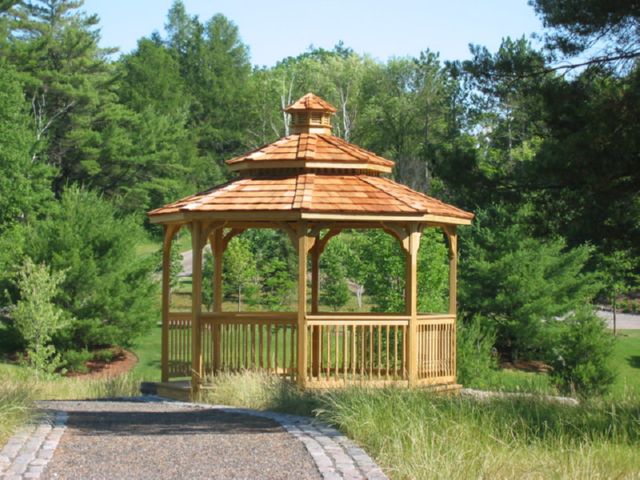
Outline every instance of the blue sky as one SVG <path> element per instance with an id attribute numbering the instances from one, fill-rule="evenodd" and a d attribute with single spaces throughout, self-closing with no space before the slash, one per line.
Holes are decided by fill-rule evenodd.
<path id="1" fill-rule="evenodd" d="M 486 46 L 491 50 L 495 50 L 504 36 L 518 37 L 542 31 L 542 24 L 525 0 L 396 0 L 392 1 L 362 0 L 269 1 L 247 0 L 184 0 L 188 12 L 206 20 L 216 13 L 222 13 L 238 25 L 243 41 L 250 47 L 252 64 L 271 66 L 286 56 L 294 56 L 305 51 L 311 45 L 330 49 L 340 40 L 359 53 L 367 53 L 381 61 L 393 56 L 416 55 L 427 48 L 440 52 L 442 59 L 463 59 L 469 57 L 468 44 L 473 43 Z M 162 32 L 167 12 L 174 0 L 86 0 L 84 8 L 88 13 L 97 13 L 101 19 L 102 46 L 120 47 L 124 53 L 131 51 L 139 38 L 150 35 L 154 30 Z"/>

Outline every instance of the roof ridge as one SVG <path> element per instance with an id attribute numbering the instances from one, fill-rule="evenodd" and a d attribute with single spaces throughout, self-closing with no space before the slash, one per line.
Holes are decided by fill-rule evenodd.
<path id="1" fill-rule="evenodd" d="M 345 150 L 344 145 L 342 145 L 338 142 L 333 141 L 333 139 L 337 139 L 339 138 L 332 135 L 319 135 L 321 138 L 335 147 L 344 152 L 355 157 L 359 160 L 368 161 L 367 155 L 357 151 L 357 156 L 347 150 Z M 347 141 L 341 140 L 345 143 L 349 145 Z"/>
<path id="2" fill-rule="evenodd" d="M 339 137 L 332 135 L 317 135 L 338 149 L 359 159 L 365 161 L 370 161 L 372 157 L 386 165 L 393 166 L 395 162 L 380 156 L 375 153 L 351 143 Z"/>
<path id="3" fill-rule="evenodd" d="M 311 204 L 313 199 L 313 192 L 315 184 L 315 173 L 304 173 L 305 181 L 303 191 L 303 196 L 300 209 L 306 209 L 311 208 Z"/>
<path id="4" fill-rule="evenodd" d="M 390 179 L 389 181 L 409 192 L 417 194 L 431 201 L 433 201 L 439 204 L 447 207 L 451 207 L 463 213 L 467 214 L 470 213 L 462 209 L 453 205 L 447 203 L 441 200 L 416 190 L 413 190 L 407 186 L 403 184 L 396 182 Z"/>
<path id="5" fill-rule="evenodd" d="M 227 184 L 220 188 L 216 188 L 209 191 L 201 195 L 198 194 L 200 197 L 199 201 L 193 201 L 180 208 L 185 209 L 189 209 L 203 205 L 207 199 L 215 198 L 223 193 L 237 189 L 240 186 L 246 183 L 247 179 L 240 179 L 228 182 Z"/>
<path id="6" fill-rule="evenodd" d="M 298 147 L 296 157 L 303 159 L 314 159 L 316 151 L 315 149 L 317 140 L 317 136 L 313 134 L 300 133 L 299 138 Z M 301 144 L 304 139 L 304 151 L 300 151 L 302 150 Z"/>
<path id="7" fill-rule="evenodd" d="M 365 182 L 378 190 L 394 199 L 403 203 L 410 208 L 416 211 L 419 211 L 419 209 L 409 203 L 405 200 L 401 198 L 395 196 L 383 189 L 378 185 L 374 182 L 369 181 L 369 178 L 380 178 L 378 177 L 372 177 L 368 175 L 359 175 L 358 177 Z M 396 183 L 392 181 L 394 184 Z"/>
<path id="8" fill-rule="evenodd" d="M 292 209 L 301 208 L 302 200 L 304 192 L 304 183 L 306 183 L 306 178 L 303 179 L 304 175 L 296 175 L 295 191 L 292 203 Z M 303 189 L 301 194 L 299 187 Z"/>

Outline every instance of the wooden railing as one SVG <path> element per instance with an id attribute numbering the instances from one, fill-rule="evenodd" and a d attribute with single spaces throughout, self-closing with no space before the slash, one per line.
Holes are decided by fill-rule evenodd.
<path id="1" fill-rule="evenodd" d="M 211 374 L 220 371 L 238 371 L 246 369 L 262 369 L 292 378 L 296 369 L 296 326 L 297 314 L 288 312 L 280 313 L 264 312 L 238 313 L 232 312 L 212 313 L 208 312 L 201 315 L 201 349 L 205 374 Z M 187 312 L 169 312 L 169 356 L 168 361 L 170 377 L 182 377 L 191 375 L 191 314 Z"/>
<path id="2" fill-rule="evenodd" d="M 308 340 L 308 382 L 317 386 L 363 381 L 392 381 L 406 379 L 407 355 L 405 348 L 409 317 L 404 315 L 364 314 L 315 314 L 307 316 Z"/>
<path id="3" fill-rule="evenodd" d="M 408 381 L 408 336 L 410 316 L 401 314 L 347 313 L 329 314 L 307 314 L 307 370 L 306 383 L 312 387 L 334 386 L 356 382 L 381 385 Z M 201 313 L 201 328 L 204 375 L 248 369 L 268 371 L 294 379 L 297 365 L 297 312 L 222 312 L 218 313 Z M 455 315 L 418 315 L 416 328 L 417 336 L 417 380 L 419 384 L 443 384 L 455 381 L 456 363 L 455 340 Z M 169 317 L 169 345 L 168 368 L 170 377 L 183 377 L 191 375 L 191 314 L 187 312 L 170 312 Z"/>
<path id="4" fill-rule="evenodd" d="M 456 336 L 455 315 L 419 315 L 417 319 L 417 372 L 419 383 L 436 384 L 449 383 L 455 381 L 456 371 Z"/>

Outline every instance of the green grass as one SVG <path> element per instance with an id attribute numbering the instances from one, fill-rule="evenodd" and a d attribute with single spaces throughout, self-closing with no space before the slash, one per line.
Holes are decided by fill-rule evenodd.
<path id="1" fill-rule="evenodd" d="M 617 371 L 617 376 L 611 394 L 616 397 L 623 397 L 629 394 L 634 394 L 640 396 L 640 330 L 623 330 L 618 332 L 616 343 L 611 361 Z"/>
<path id="2" fill-rule="evenodd" d="M 161 327 L 156 325 L 146 334 L 140 337 L 135 341 L 132 349 L 139 361 L 134 368 L 133 373 L 134 375 L 144 381 L 160 381 L 161 367 Z"/>
<path id="3" fill-rule="evenodd" d="M 577 406 L 562 405 L 539 398 L 515 399 L 511 398 L 482 401 L 460 397 L 434 396 L 419 390 L 397 389 L 372 390 L 353 388 L 327 393 L 298 392 L 294 386 L 275 377 L 249 372 L 239 375 L 223 375 L 213 379 L 213 389 L 203 393 L 203 400 L 207 402 L 314 415 L 335 426 L 364 447 L 393 479 L 540 478 L 635 478 L 640 475 L 640 396 L 623 401 L 590 401 Z"/>

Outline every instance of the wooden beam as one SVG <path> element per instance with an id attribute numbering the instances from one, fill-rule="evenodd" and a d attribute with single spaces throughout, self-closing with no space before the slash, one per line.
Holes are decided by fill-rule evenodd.
<path id="1" fill-rule="evenodd" d="M 320 239 L 319 240 L 319 255 L 321 255 L 324 251 L 330 239 L 336 236 L 342 232 L 342 228 L 332 228 Z"/>
<path id="2" fill-rule="evenodd" d="M 297 336 L 297 383 L 299 387 L 304 388 L 306 384 L 307 376 L 307 327 L 306 323 L 307 303 L 307 260 L 308 250 L 307 246 L 308 242 L 308 230 L 306 222 L 300 222 L 297 227 L 298 259 L 298 303 Z"/>
<path id="3" fill-rule="evenodd" d="M 228 246 L 229 243 L 235 236 L 239 235 L 244 232 L 245 229 L 241 228 L 231 228 L 231 230 L 225 234 L 222 240 L 222 251 L 224 252 Z"/>
<path id="4" fill-rule="evenodd" d="M 408 242 L 408 250 L 406 254 L 407 261 L 406 268 L 406 281 L 405 285 L 406 301 L 406 312 L 409 316 L 408 340 L 407 351 L 408 379 L 410 387 L 416 386 L 418 378 L 417 373 L 418 368 L 417 315 L 417 284 L 418 280 L 417 275 L 417 260 L 421 234 L 419 225 L 415 223 L 409 225 L 408 230 L 409 235 Z"/>
<path id="5" fill-rule="evenodd" d="M 414 215 L 416 214 L 396 215 L 369 213 L 365 214 L 345 213 L 322 213 L 302 212 L 298 210 L 274 211 L 265 211 L 246 210 L 242 211 L 211 211 L 197 212 L 182 211 L 164 214 L 149 215 L 150 224 L 182 223 L 186 224 L 197 220 L 208 221 L 220 221 L 225 220 L 243 222 L 288 222 L 307 221 L 338 222 L 350 222 L 354 224 L 378 222 L 393 222 L 405 224 L 409 222 L 427 223 L 434 226 L 457 225 L 471 225 L 471 219 L 428 214 Z"/>
<path id="6" fill-rule="evenodd" d="M 297 228 L 290 224 L 285 222 L 280 222 L 276 224 L 276 228 L 283 230 L 289 237 L 295 250 L 297 251 L 299 246 L 299 241 L 298 232 Z"/>
<path id="7" fill-rule="evenodd" d="M 203 230 L 200 222 L 194 222 L 191 229 L 192 231 L 192 333 L 192 361 L 191 382 L 193 398 L 197 398 L 199 392 L 202 384 L 203 368 L 201 345 L 201 321 L 202 265 L 202 257 L 203 241 L 202 236 Z"/>
<path id="8" fill-rule="evenodd" d="M 171 253 L 172 241 L 175 234 L 180 228 L 180 225 L 174 224 L 164 225 L 164 234 L 162 256 L 162 316 L 161 361 L 161 381 L 165 382 L 169 381 L 169 341 L 170 287 Z"/>
<path id="9" fill-rule="evenodd" d="M 400 243 L 402 249 L 408 254 L 410 248 L 409 241 L 410 233 L 407 227 L 403 225 L 396 224 L 384 222 L 381 222 L 381 226 L 384 231 L 392 236 L 397 239 Z"/>

